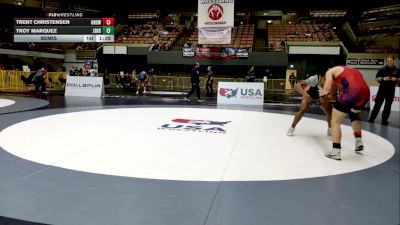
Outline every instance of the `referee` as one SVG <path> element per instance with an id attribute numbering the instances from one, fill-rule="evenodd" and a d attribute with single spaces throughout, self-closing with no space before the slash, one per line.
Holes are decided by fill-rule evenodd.
<path id="1" fill-rule="evenodd" d="M 388 124 L 388 119 L 390 115 L 391 110 L 391 106 L 394 99 L 395 91 L 396 84 L 400 81 L 400 75 L 398 69 L 394 65 L 394 58 L 391 54 L 390 56 L 388 56 L 386 61 L 386 65 L 378 71 L 375 80 L 380 83 L 379 88 L 377 93 L 374 107 L 369 118 L 368 122 L 373 123 L 377 117 L 384 100 L 385 102 L 384 109 L 382 115 L 382 120 L 381 124 L 387 126 Z"/>
<path id="2" fill-rule="evenodd" d="M 189 97 L 196 91 L 197 96 L 198 100 L 196 101 L 201 102 L 202 102 L 205 100 L 200 98 L 200 73 L 199 69 L 200 65 L 197 61 L 194 65 L 194 66 L 191 71 L 191 81 L 192 87 L 191 89 L 184 99 L 186 101 L 190 101 Z"/>

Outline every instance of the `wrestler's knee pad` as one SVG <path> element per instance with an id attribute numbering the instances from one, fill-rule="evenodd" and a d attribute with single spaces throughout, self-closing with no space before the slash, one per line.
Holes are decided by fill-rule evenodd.
<path id="1" fill-rule="evenodd" d="M 349 113 L 349 117 L 351 121 L 351 122 L 359 120 L 361 120 L 359 114 L 360 113 L 355 113 L 350 111 Z"/>

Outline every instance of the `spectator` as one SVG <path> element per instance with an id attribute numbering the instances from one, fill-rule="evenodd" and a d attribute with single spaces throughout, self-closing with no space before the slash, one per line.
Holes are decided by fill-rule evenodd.
<path id="1" fill-rule="evenodd" d="M 65 72 L 61 74 L 58 78 L 58 80 L 62 88 L 65 88 L 66 80 L 66 76 Z"/>
<path id="2" fill-rule="evenodd" d="M 39 68 L 36 73 L 33 77 L 32 80 L 32 82 L 35 86 L 35 94 L 39 94 L 45 92 L 46 90 L 46 84 L 45 79 L 47 72 L 44 68 Z"/>
<path id="3" fill-rule="evenodd" d="M 83 76 L 88 76 L 89 75 L 89 71 L 90 71 L 88 63 L 85 63 L 83 66 Z"/>
<path id="4" fill-rule="evenodd" d="M 206 79 L 206 97 L 213 97 L 213 75 L 212 66 L 208 66 L 207 70 Z"/>
<path id="5" fill-rule="evenodd" d="M 132 81 L 129 75 L 128 74 L 124 74 L 124 73 L 125 72 L 121 71 L 122 72 L 120 78 L 119 82 L 120 82 L 121 87 L 125 89 L 126 90 L 130 89 L 132 86 Z"/>
<path id="6" fill-rule="evenodd" d="M 134 82 L 137 78 L 137 76 L 136 69 L 133 69 L 132 74 L 132 79 Z"/>
<path id="7" fill-rule="evenodd" d="M 150 78 L 152 76 L 154 76 L 154 68 L 152 68 L 149 70 L 149 74 Z"/>
<path id="8" fill-rule="evenodd" d="M 109 88 L 108 87 L 110 82 L 108 71 L 107 69 L 104 71 L 103 80 L 105 87 Z"/>
<path id="9" fill-rule="evenodd" d="M 254 66 L 251 66 L 249 71 L 247 71 L 247 73 L 246 78 L 247 82 L 254 82 L 256 77 L 254 70 L 255 69 Z"/>
<path id="10" fill-rule="evenodd" d="M 294 90 L 294 86 L 297 82 L 297 79 L 293 72 L 292 72 L 290 76 L 289 75 L 289 80 L 291 87 L 292 90 Z"/>
<path id="11" fill-rule="evenodd" d="M 79 71 L 77 67 L 74 67 L 74 74 L 75 76 L 79 76 Z"/>
<path id="12" fill-rule="evenodd" d="M 150 82 L 155 81 L 155 72 L 154 68 L 151 68 L 149 71 L 148 76 L 145 82 L 145 84 L 148 88 L 149 86 L 149 90 L 152 91 L 152 87 L 151 89 L 152 83 Z"/>
<path id="13" fill-rule="evenodd" d="M 67 77 L 66 70 L 66 69 L 63 65 L 60 70 L 61 74 L 62 73 L 58 78 L 58 80 L 60 84 L 63 88 L 66 86 L 64 86 L 66 83 L 66 75 Z"/>
<path id="14" fill-rule="evenodd" d="M 139 74 L 139 82 L 136 94 L 139 94 L 140 90 L 140 88 L 142 85 L 144 90 L 143 93 L 146 93 L 146 80 L 148 79 L 148 75 L 145 71 L 141 71 Z"/>
<path id="15" fill-rule="evenodd" d="M 124 72 L 123 71 L 119 71 L 121 72 L 115 76 L 115 81 L 117 88 L 122 88 L 122 84 L 121 81 L 124 76 Z"/>
<path id="16" fill-rule="evenodd" d="M 72 76 L 76 75 L 75 74 L 74 67 L 71 67 L 70 72 L 69 70 L 69 75 Z"/>
<path id="17" fill-rule="evenodd" d="M 94 67 L 93 68 L 89 70 L 89 73 L 91 77 L 94 77 L 98 75 L 97 72 L 98 74 L 97 67 L 96 66 Z"/>

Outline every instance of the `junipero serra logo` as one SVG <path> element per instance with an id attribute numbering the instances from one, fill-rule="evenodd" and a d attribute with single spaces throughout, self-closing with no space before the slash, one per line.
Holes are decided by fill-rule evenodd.
<path id="1" fill-rule="evenodd" d="M 215 20 L 219 20 L 223 15 L 223 11 L 224 13 L 223 7 L 219 4 L 211 4 L 208 9 L 208 14 L 210 19 Z"/>

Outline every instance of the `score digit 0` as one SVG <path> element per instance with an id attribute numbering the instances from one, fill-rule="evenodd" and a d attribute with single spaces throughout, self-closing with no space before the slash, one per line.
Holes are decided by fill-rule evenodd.
<path id="1" fill-rule="evenodd" d="M 103 26 L 114 26 L 114 18 L 103 18 Z"/>
<path id="2" fill-rule="evenodd" d="M 109 35 L 113 35 L 114 33 L 114 27 L 110 26 L 104 26 L 103 29 L 103 34 Z"/>

